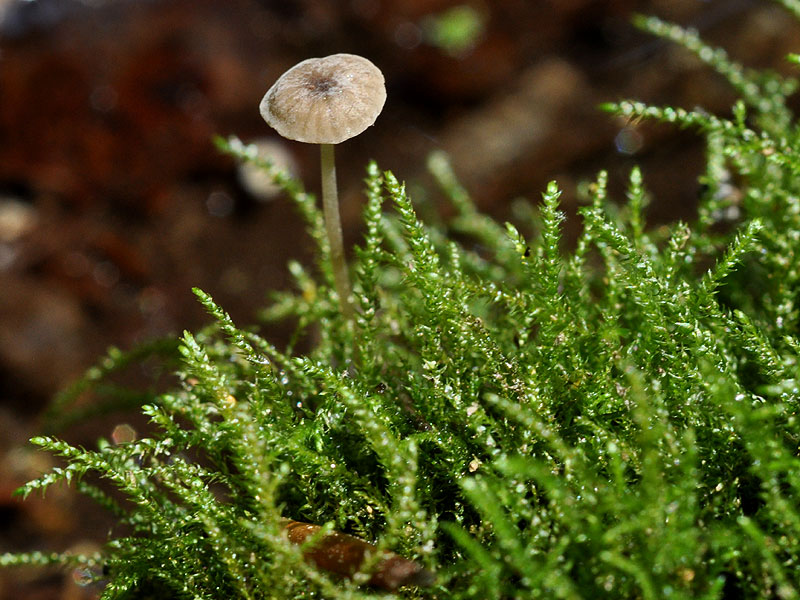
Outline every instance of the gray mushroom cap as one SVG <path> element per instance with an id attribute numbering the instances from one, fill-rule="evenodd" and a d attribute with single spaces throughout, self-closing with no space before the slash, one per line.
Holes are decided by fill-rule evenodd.
<path id="1" fill-rule="evenodd" d="M 285 138 L 308 143 L 327 144 L 337 144 L 359 134 L 374 123 L 381 111 L 386 99 L 385 81 L 381 71 L 370 61 L 360 56 L 349 54 L 336 54 L 327 57 L 307 59 L 297 64 L 282 75 L 266 93 L 260 104 L 260 111 L 266 122 Z"/>

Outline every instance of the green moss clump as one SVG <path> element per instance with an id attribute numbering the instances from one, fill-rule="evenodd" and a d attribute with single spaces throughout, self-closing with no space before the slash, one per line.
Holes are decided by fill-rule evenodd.
<path id="1" fill-rule="evenodd" d="M 196 291 L 215 325 L 181 340 L 180 386 L 143 406 L 155 427 L 151 438 L 89 450 L 47 436 L 32 440 L 67 463 L 22 488 L 25 495 L 61 480 L 71 481 L 119 518 L 120 528 L 101 554 L 95 557 L 31 554 L 1 556 L 0 565 L 62 562 L 104 566 L 109 578 L 102 598 L 130 598 L 145 589 L 173 598 L 364 598 L 385 596 L 354 581 L 340 581 L 306 563 L 282 535 L 282 517 L 330 525 L 420 562 L 438 574 L 431 588 L 402 588 L 397 594 L 409 598 L 797 598 L 800 594 L 800 421 L 798 417 L 800 256 L 800 127 L 785 103 L 797 82 L 771 73 L 752 73 L 686 31 L 653 19 L 641 19 L 642 27 L 680 42 L 725 75 L 742 96 L 729 117 L 626 101 L 605 107 L 618 115 L 660 120 L 695 129 L 707 140 L 707 166 L 697 222 L 646 230 L 643 211 L 647 196 L 640 170 L 633 169 L 624 206 L 612 209 L 603 172 L 588 188 L 588 203 L 580 211 L 584 229 L 573 252 L 562 249 L 558 186 L 547 186 L 536 223 L 503 226 L 478 213 L 441 155 L 431 156 L 430 168 L 458 211 L 446 230 L 421 223 L 401 182 L 371 163 L 366 176 L 365 236 L 352 265 L 357 316 L 345 320 L 337 303 L 321 215 L 298 181 L 273 173 L 301 210 L 319 250 L 312 270 L 292 263 L 297 292 L 278 294 L 262 316 L 267 320 L 291 318 L 299 325 L 290 348 L 275 348 L 251 329 L 237 326 L 207 294 Z M 238 140 L 219 141 L 224 150 L 273 170 Z M 299 357 L 293 350 L 296 340 L 314 334 L 313 350 Z M 126 360 L 114 354 L 96 380 Z"/>

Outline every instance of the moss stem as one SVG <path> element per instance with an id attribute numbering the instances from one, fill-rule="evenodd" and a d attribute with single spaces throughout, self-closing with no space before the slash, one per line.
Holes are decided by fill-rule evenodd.
<path id="1" fill-rule="evenodd" d="M 353 316 L 353 310 L 350 300 L 350 285 L 345 256 L 340 218 L 334 154 L 334 146 L 330 144 L 321 144 L 321 169 L 322 197 L 326 231 L 329 242 L 336 291 L 339 297 L 343 315 L 348 319 Z"/>

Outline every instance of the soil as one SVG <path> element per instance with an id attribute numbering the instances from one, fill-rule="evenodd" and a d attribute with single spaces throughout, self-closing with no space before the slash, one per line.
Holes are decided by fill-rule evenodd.
<path id="1" fill-rule="evenodd" d="M 257 108 L 262 95 L 283 71 L 304 58 L 346 51 L 368 57 L 385 72 L 389 99 L 375 126 L 336 149 L 347 247 L 359 242 L 364 166 L 372 158 L 406 182 L 423 211 L 449 212 L 425 171 L 426 156 L 435 149 L 448 151 L 456 171 L 482 209 L 502 219 L 512 219 L 514 202 L 523 197 L 536 204 L 548 180 L 556 179 L 563 190 L 563 209 L 574 216 L 580 184 L 607 168 L 617 197 L 632 166 L 641 165 L 653 197 L 648 216 L 651 225 L 693 216 L 704 149 L 696 134 L 651 125 L 626 123 L 598 111 L 600 102 L 631 98 L 728 114 L 734 95 L 724 80 L 682 49 L 640 33 L 629 22 L 634 13 L 653 14 L 694 28 L 746 66 L 791 71 L 782 57 L 797 49 L 800 26 L 775 3 L 755 0 L 474 1 L 444 0 L 114 0 L 0 0 L 0 425 L 0 551 L 96 548 L 110 523 L 64 487 L 21 503 L 10 492 L 53 462 L 24 443 L 43 428 L 42 414 L 51 398 L 96 362 L 109 345 L 123 348 L 204 325 L 208 320 L 190 291 L 195 285 L 210 293 L 239 323 L 252 323 L 272 290 L 290 287 L 287 260 L 307 262 L 312 250 L 300 219 L 285 197 L 270 197 L 244 181 L 237 165 L 214 149 L 211 136 L 236 134 L 246 141 L 266 139 L 277 145 L 312 192 L 318 189 L 318 153 L 314 147 L 280 139 L 263 123 Z M 97 597 L 97 586 L 80 586 L 83 574 L 0 569 L 0 598 L 73 599 Z M 143 428 L 134 415 L 115 416 L 73 426 L 61 435 L 90 446 L 122 419 Z M 458 22 L 457 6 L 479 26 L 475 38 L 444 44 L 444 24 Z M 289 329 L 270 326 L 264 334 L 280 343 Z M 147 366 L 128 375 L 134 383 L 148 379 Z M 567 238 L 574 238 L 578 223 L 570 219 Z"/>

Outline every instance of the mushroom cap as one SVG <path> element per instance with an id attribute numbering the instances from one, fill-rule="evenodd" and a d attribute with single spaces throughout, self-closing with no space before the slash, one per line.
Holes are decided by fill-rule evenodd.
<path id="1" fill-rule="evenodd" d="M 374 123 L 387 99 L 383 74 L 372 62 L 360 56 L 349 54 L 336 54 L 327 57 L 307 59 L 297 64 L 282 75 L 266 93 L 260 104 L 260 112 L 266 122 L 285 138 L 308 143 L 327 144 L 337 144 L 359 134 Z"/>

